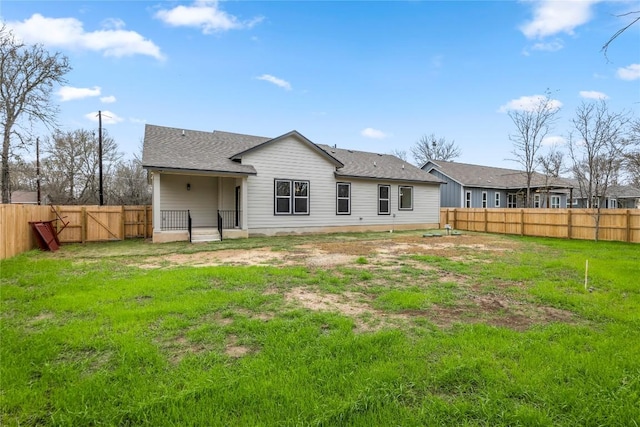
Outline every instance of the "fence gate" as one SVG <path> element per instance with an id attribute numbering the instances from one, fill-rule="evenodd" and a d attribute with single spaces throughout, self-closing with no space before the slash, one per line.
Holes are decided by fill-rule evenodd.
<path id="1" fill-rule="evenodd" d="M 86 222 L 84 241 L 124 240 L 124 234 L 122 212 L 122 208 L 118 206 L 114 207 L 102 207 L 98 209 L 86 208 L 84 217 Z"/>

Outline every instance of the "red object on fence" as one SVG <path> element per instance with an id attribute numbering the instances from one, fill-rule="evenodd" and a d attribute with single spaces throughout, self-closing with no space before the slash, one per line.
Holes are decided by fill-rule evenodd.
<path id="1" fill-rule="evenodd" d="M 50 221 L 44 221 L 28 222 L 31 226 L 39 246 L 41 250 L 57 251 L 60 246 L 60 242 L 53 224 L 56 220 Z"/>

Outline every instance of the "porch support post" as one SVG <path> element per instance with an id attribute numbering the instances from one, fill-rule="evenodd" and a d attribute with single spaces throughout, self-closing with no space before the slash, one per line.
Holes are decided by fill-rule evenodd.
<path id="1" fill-rule="evenodd" d="M 217 190 L 218 194 L 217 201 L 217 209 L 220 210 L 224 207 L 223 200 L 223 183 L 224 178 L 222 177 L 218 177 L 217 184 Z M 217 211 L 215 216 L 217 222 L 218 213 Z"/>
<path id="2" fill-rule="evenodd" d="M 241 230 L 248 230 L 248 184 L 247 186 L 248 177 L 242 177 L 241 186 L 241 207 L 242 213 Z"/>
<path id="3" fill-rule="evenodd" d="M 159 171 L 155 171 L 152 175 L 152 186 L 153 190 L 152 201 L 153 228 L 154 232 L 161 232 L 161 208 L 160 185 L 160 180 L 161 175 Z"/>

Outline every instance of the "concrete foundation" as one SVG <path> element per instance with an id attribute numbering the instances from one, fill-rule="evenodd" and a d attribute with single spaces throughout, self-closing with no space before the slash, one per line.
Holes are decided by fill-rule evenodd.
<path id="1" fill-rule="evenodd" d="M 189 233 L 185 230 L 176 230 L 174 231 L 154 231 L 153 236 L 153 240 L 152 238 L 153 243 L 164 243 L 180 241 L 189 241 Z"/>

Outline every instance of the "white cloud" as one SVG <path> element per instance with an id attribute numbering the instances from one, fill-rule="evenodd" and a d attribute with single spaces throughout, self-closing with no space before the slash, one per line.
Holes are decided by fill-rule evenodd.
<path id="1" fill-rule="evenodd" d="M 561 50 L 564 46 L 563 41 L 559 39 L 549 42 L 542 42 L 536 43 L 530 48 L 533 50 L 553 52 Z"/>
<path id="2" fill-rule="evenodd" d="M 198 0 L 189 6 L 180 5 L 168 10 L 164 9 L 160 10 L 156 13 L 155 17 L 172 26 L 178 27 L 180 26 L 200 28 L 204 34 L 208 34 L 236 29 L 250 28 L 263 20 L 263 17 L 257 17 L 247 21 L 241 21 L 236 17 L 225 12 L 219 9 L 218 1 L 214 0 Z"/>
<path id="3" fill-rule="evenodd" d="M 57 94 L 59 95 L 62 102 L 81 99 L 98 96 L 101 94 L 101 87 L 95 86 L 92 88 L 79 88 L 68 86 L 63 86 L 58 90 Z"/>
<path id="4" fill-rule="evenodd" d="M 102 116 L 102 124 L 116 124 L 125 120 L 114 113 L 106 110 L 101 112 Z M 92 112 L 84 115 L 84 117 L 93 122 L 99 122 L 98 115 L 98 111 Z"/>
<path id="5" fill-rule="evenodd" d="M 100 100 L 102 103 L 112 103 L 116 102 L 116 97 L 112 95 L 109 96 L 101 97 Z"/>
<path id="6" fill-rule="evenodd" d="M 105 21 L 105 25 L 102 29 L 90 32 L 85 31 L 82 22 L 75 18 L 48 18 L 36 13 L 24 21 L 6 23 L 12 29 L 18 37 L 28 43 L 44 45 L 57 48 L 64 48 L 74 50 L 87 50 L 101 52 L 106 56 L 121 57 L 137 55 L 145 55 L 160 59 L 165 59 L 159 47 L 135 31 L 123 30 L 124 22 L 112 19 Z"/>
<path id="7" fill-rule="evenodd" d="M 536 0 L 531 3 L 533 3 L 533 19 L 520 27 L 520 29 L 527 38 L 541 38 L 561 33 L 573 34 L 575 28 L 590 21 L 593 15 L 592 10 L 593 5 L 602 0 Z"/>
<path id="8" fill-rule="evenodd" d="M 620 68 L 617 71 L 617 77 L 624 80 L 635 80 L 640 79 L 640 64 L 632 64 L 626 67 Z"/>
<path id="9" fill-rule="evenodd" d="M 542 145 L 549 146 L 551 146 L 562 145 L 566 143 L 566 139 L 564 137 L 560 136 L 548 136 L 542 139 Z"/>
<path id="10" fill-rule="evenodd" d="M 132 117 L 128 119 L 131 123 L 140 124 L 146 124 L 146 119 L 134 118 L 136 117 Z"/>
<path id="11" fill-rule="evenodd" d="M 264 74 L 260 76 L 255 79 L 266 81 L 278 86 L 287 90 L 291 90 L 292 88 L 289 82 L 288 82 L 284 80 L 268 74 Z"/>
<path id="12" fill-rule="evenodd" d="M 360 132 L 362 136 L 369 138 L 376 139 L 383 139 L 388 137 L 389 135 L 382 131 L 377 129 L 371 128 L 365 128 Z"/>
<path id="13" fill-rule="evenodd" d="M 497 111 L 503 113 L 507 112 L 511 110 L 528 111 L 534 111 L 543 101 L 546 97 L 543 95 L 535 95 L 531 96 L 523 96 L 517 99 L 514 99 L 503 105 Z M 549 102 L 549 106 L 552 110 L 556 110 L 560 108 L 563 104 L 559 100 L 551 99 Z"/>
<path id="14" fill-rule="evenodd" d="M 609 97 L 605 93 L 597 91 L 580 91 L 579 94 L 582 98 L 591 99 L 608 99 Z"/>

